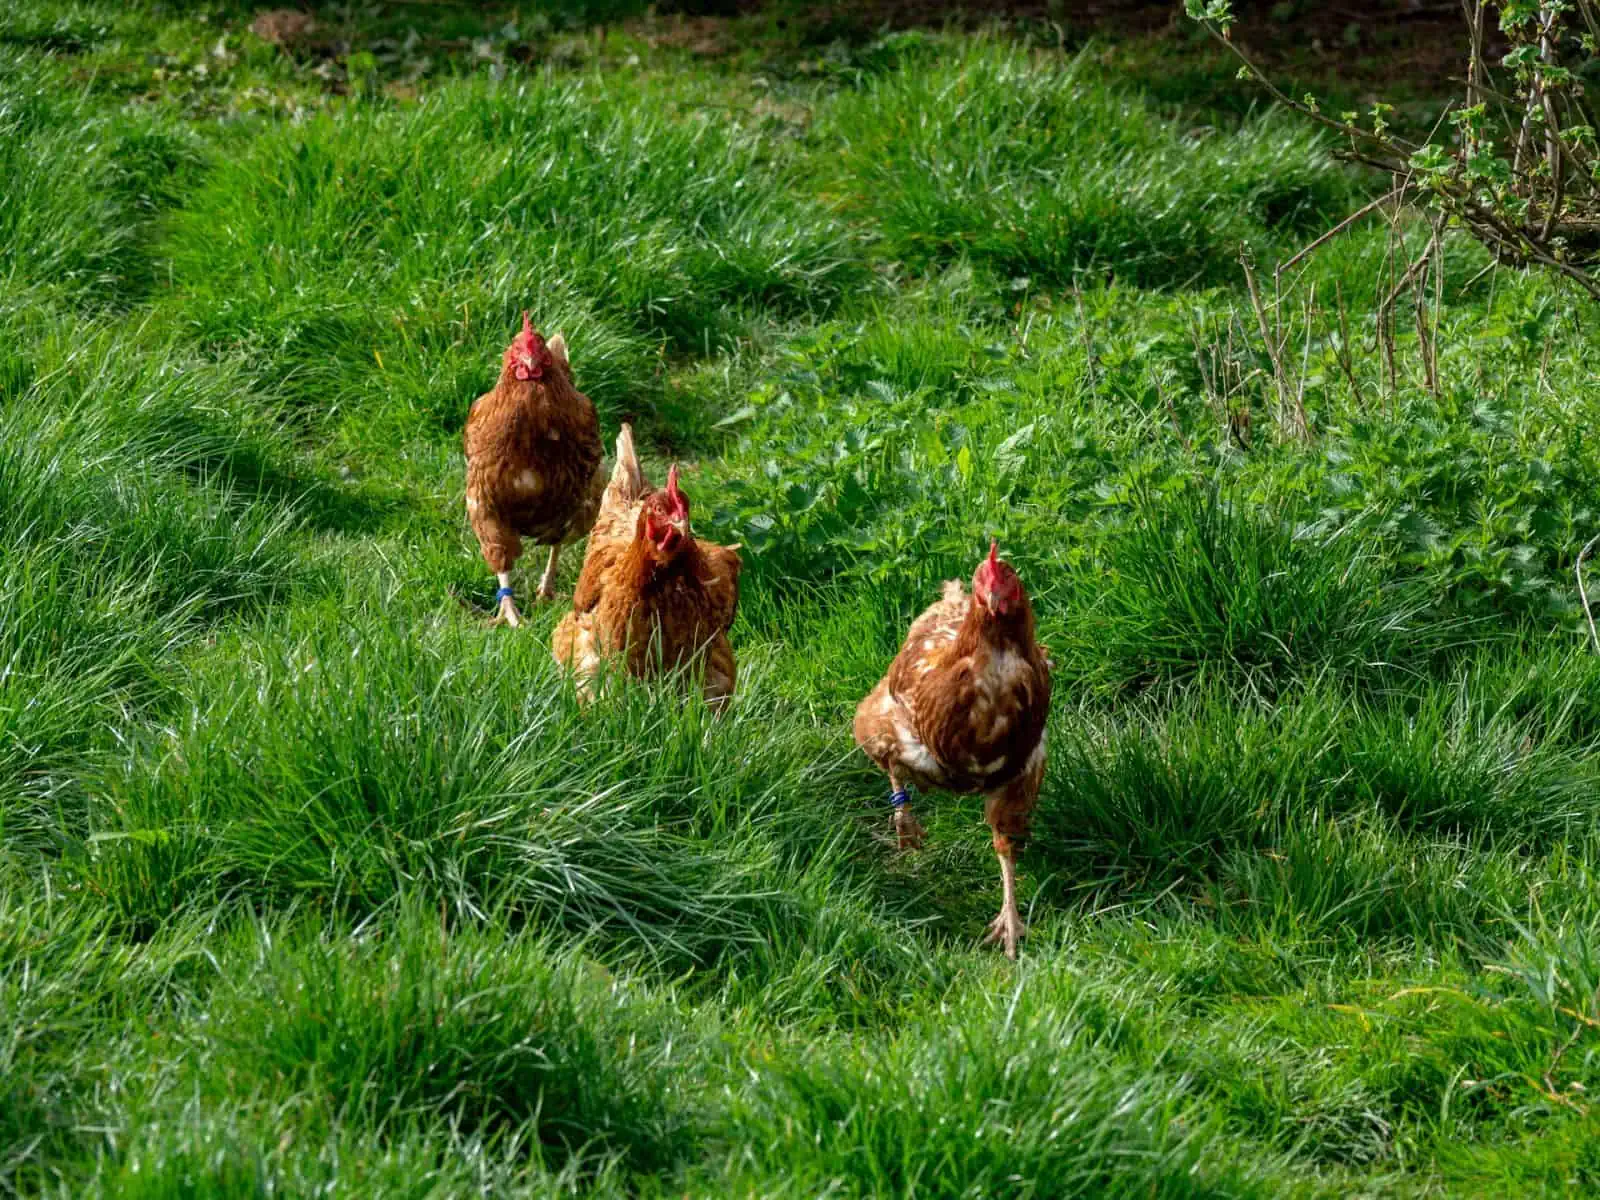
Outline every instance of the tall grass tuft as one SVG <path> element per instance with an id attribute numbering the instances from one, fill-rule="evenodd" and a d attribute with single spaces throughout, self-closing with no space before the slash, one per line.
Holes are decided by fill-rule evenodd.
<path id="1" fill-rule="evenodd" d="M 181 295 L 173 317 L 204 345 L 242 350 L 280 375 L 287 392 L 303 405 L 351 406 L 435 429 L 459 428 L 468 401 L 488 386 L 519 309 L 530 309 L 545 332 L 566 331 L 579 383 L 609 417 L 628 413 L 654 390 L 651 359 L 660 340 L 694 353 L 725 345 L 745 311 L 803 312 L 826 308 L 863 276 L 846 229 L 820 208 L 793 193 L 755 135 L 724 123 L 675 121 L 668 98 L 643 83 L 544 76 L 438 92 L 411 112 L 353 112 L 271 132 L 216 166 L 171 225 L 166 247 Z"/>
<path id="2" fill-rule="evenodd" d="M 1108 540 L 1100 557 L 1076 575 L 1062 651 L 1066 671 L 1092 685 L 1131 691 L 1223 678 L 1269 696 L 1325 673 L 1356 679 L 1422 669 L 1452 636 L 1451 624 L 1428 611 L 1427 592 L 1396 579 L 1383 560 L 1383 549 L 1349 529 L 1319 535 L 1297 502 L 1258 499 L 1223 487 L 1188 484 L 1159 495 L 1145 491 L 1136 498 L 1127 524 Z"/>
<path id="3" fill-rule="evenodd" d="M 1302 233 L 1345 207 L 1354 186 L 1303 132 L 1270 117 L 1250 121 L 1237 131 L 1181 132 L 1142 98 L 1093 79 L 1082 60 L 1065 62 L 989 40 L 951 49 L 933 64 L 904 63 L 836 96 L 825 109 L 816 136 L 843 147 L 828 176 L 847 210 L 873 223 L 890 255 L 920 268 L 968 258 L 1004 281 L 1024 276 L 1048 287 L 1069 286 L 1081 276 L 1157 286 L 1233 281 L 1240 240 L 1268 241 Z"/>

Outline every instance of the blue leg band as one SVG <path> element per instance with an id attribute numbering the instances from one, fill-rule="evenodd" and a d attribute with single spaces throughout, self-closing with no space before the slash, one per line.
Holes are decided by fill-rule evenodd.
<path id="1" fill-rule="evenodd" d="M 497 603 L 502 600 L 513 597 L 514 593 L 514 589 L 508 586 L 498 589 L 495 595 L 495 599 Z"/>
<path id="2" fill-rule="evenodd" d="M 896 810 L 898 810 L 910 802 L 910 798 L 909 793 L 903 789 L 892 793 L 890 800 L 892 807 Z"/>

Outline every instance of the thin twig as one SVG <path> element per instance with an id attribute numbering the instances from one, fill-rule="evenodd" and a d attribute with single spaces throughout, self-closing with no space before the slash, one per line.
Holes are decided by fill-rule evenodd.
<path id="1" fill-rule="evenodd" d="M 1419 352 L 1423 366 L 1425 385 L 1429 393 L 1437 397 L 1439 393 L 1434 342 L 1429 330 L 1426 279 L 1426 271 L 1419 271 L 1413 277 L 1412 294 Z M 1431 248 L 1420 261 L 1425 265 L 1430 265 L 1434 256 Z"/>
<path id="2" fill-rule="evenodd" d="M 1277 267 L 1274 273 L 1279 275 L 1291 268 L 1322 245 L 1340 234 L 1361 219 L 1390 201 L 1401 199 L 1410 180 L 1408 180 L 1398 187 L 1368 203 L 1302 249 L 1288 260 Z"/>
<path id="3" fill-rule="evenodd" d="M 1260 334 L 1273 367 L 1280 429 L 1288 403 L 1288 375 L 1282 360 L 1281 350 L 1268 323 L 1267 316 L 1254 271 L 1252 258 L 1247 247 L 1241 247 L 1240 262 L 1245 274 L 1248 290 Z"/>
<path id="4" fill-rule="evenodd" d="M 1495 269 L 1499 265 L 1496 261 L 1491 261 L 1472 276 L 1458 291 L 1457 300 L 1464 299 L 1473 286 L 1481 279 Z"/>
<path id="5" fill-rule="evenodd" d="M 1072 289 L 1080 324 L 1080 330 L 1086 354 L 1086 365 L 1091 393 L 1097 391 L 1098 385 L 1096 367 L 1096 359 L 1092 336 L 1080 287 L 1075 278 Z"/>
<path id="6" fill-rule="evenodd" d="M 1480 91 L 1479 86 L 1483 71 L 1483 25 L 1484 7 L 1483 0 L 1461 0 L 1463 14 L 1467 17 L 1469 26 L 1469 60 L 1466 98 L 1468 107 L 1474 107 L 1479 101 Z"/>
<path id="7" fill-rule="evenodd" d="M 1562 146 L 1559 124 L 1543 72 L 1538 70 L 1535 74 L 1538 97 L 1545 114 L 1546 154 L 1551 175 L 1552 193 L 1540 237 L 1541 241 L 1548 240 L 1561 212 L 1563 201 L 1563 181 Z M 1547 15 L 1540 32 L 1541 62 L 1550 65 L 1552 56 L 1551 33 L 1557 14 L 1552 10 Z"/>
<path id="8" fill-rule="evenodd" d="M 1346 308 L 1342 295 L 1342 288 L 1336 278 L 1336 301 L 1340 335 L 1340 341 L 1336 358 L 1351 387 L 1359 409 L 1365 414 L 1366 404 L 1363 392 L 1353 369 L 1353 358 L 1350 348 Z"/>
<path id="9" fill-rule="evenodd" d="M 1296 432 L 1300 440 L 1308 442 L 1310 435 L 1310 428 L 1304 402 L 1304 396 L 1309 363 L 1309 354 L 1313 333 L 1316 291 L 1316 284 L 1313 280 L 1305 307 L 1305 333 L 1304 337 L 1301 368 L 1297 382 L 1293 416 L 1297 427 Z"/>
<path id="10" fill-rule="evenodd" d="M 1350 138 L 1372 143 L 1386 149 L 1383 139 L 1348 122 L 1333 119 L 1301 102 L 1292 99 L 1273 84 L 1251 58 L 1235 43 L 1219 31 L 1211 21 L 1201 21 L 1202 25 L 1212 36 L 1241 62 L 1255 81 L 1280 103 L 1312 119 L 1327 128 L 1344 134 Z M 1416 150 L 1416 146 L 1399 138 L 1389 138 L 1387 145 L 1406 153 Z"/>
<path id="11" fill-rule="evenodd" d="M 1184 312 L 1185 321 L 1194 350 L 1194 357 L 1206 395 L 1220 426 L 1226 427 L 1225 407 L 1212 366 L 1215 354 L 1214 348 L 1209 351 L 1204 347 L 1203 331 L 1194 313 L 1186 308 Z"/>
<path id="12" fill-rule="evenodd" d="M 1390 397 L 1391 403 L 1396 399 L 1398 387 L 1398 360 L 1395 342 L 1393 309 L 1396 301 L 1403 291 L 1410 286 L 1420 270 L 1426 266 L 1429 260 L 1429 252 L 1425 251 L 1422 257 L 1409 263 L 1408 267 L 1378 306 L 1377 321 L 1384 340 L 1384 350 L 1389 373 Z M 1391 234 L 1391 264 L 1393 260 L 1393 241 L 1403 241 L 1403 237 L 1395 229 Z M 1391 279 L 1396 268 L 1390 265 Z"/>
<path id="13" fill-rule="evenodd" d="M 1596 546 L 1600 544 L 1600 535 L 1596 535 L 1581 550 L 1576 560 L 1575 570 L 1580 598 L 1586 618 L 1592 646 L 1596 654 L 1600 656 L 1600 633 L 1597 633 L 1596 626 L 1587 594 L 1583 571 L 1584 562 Z"/>
<path id="14" fill-rule="evenodd" d="M 1445 249 L 1443 243 L 1443 233 L 1445 222 L 1445 215 L 1436 211 L 1433 215 L 1433 233 L 1435 280 L 1432 337 L 1435 350 L 1435 368 L 1437 373 L 1437 351 L 1444 306 L 1445 268 Z"/>
<path id="15" fill-rule="evenodd" d="M 1191 448 L 1189 440 L 1184 433 L 1174 404 L 1163 384 L 1160 371 L 1152 370 L 1151 374 L 1158 396 L 1162 401 L 1167 411 L 1172 429 L 1183 449 L 1187 452 Z"/>
<path id="16" fill-rule="evenodd" d="M 1577 7 L 1590 32 L 1596 39 L 1600 39 L 1600 13 L 1597 12 L 1592 0 L 1577 0 Z"/>
<path id="17" fill-rule="evenodd" d="M 1381 303 L 1380 309 L 1391 308 L 1400 295 L 1407 287 L 1412 285 L 1413 281 L 1419 272 L 1429 264 L 1431 253 L 1431 247 L 1419 258 L 1411 263 L 1398 282 Z"/>

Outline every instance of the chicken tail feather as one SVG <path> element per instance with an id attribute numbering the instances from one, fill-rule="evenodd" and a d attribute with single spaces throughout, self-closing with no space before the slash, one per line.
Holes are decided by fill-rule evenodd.
<path id="1" fill-rule="evenodd" d="M 624 506 L 630 505 L 642 495 L 645 485 L 642 471 L 635 449 L 631 424 L 623 423 L 617 437 L 615 462 L 608 492 L 613 500 Z"/>
<path id="2" fill-rule="evenodd" d="M 638 464 L 638 453 L 634 449 L 634 427 L 624 424 L 616 439 L 616 466 L 611 467 L 611 482 L 605 485 L 605 493 L 600 500 L 600 509 L 611 514 L 625 515 L 645 492 L 645 474 Z"/>

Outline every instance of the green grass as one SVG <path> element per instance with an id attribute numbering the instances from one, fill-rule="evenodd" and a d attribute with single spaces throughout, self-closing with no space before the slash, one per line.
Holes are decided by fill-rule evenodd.
<path id="1" fill-rule="evenodd" d="M 697 57 L 662 18 L 618 25 L 629 6 L 400 6 L 319 14 L 346 50 L 283 52 L 252 37 L 246 7 L 29 1 L 0 16 L 0 808 L 0 1189 L 18 1195 L 1340 1196 L 1583 1193 L 1599 1185 L 1600 657 L 1587 654 L 1571 563 L 1600 520 L 1600 386 L 1594 313 L 1541 277 L 1490 274 L 1470 244 L 1446 254 L 1437 390 L 1425 386 L 1410 309 L 1401 312 L 1393 387 L 1372 330 L 1388 243 L 1363 227 L 1310 260 L 1290 341 L 1313 436 L 1286 439 L 1237 260 L 1245 241 L 1263 276 L 1372 189 L 1282 116 L 1242 110 L 1191 46 L 1145 91 L 1106 62 L 1007 37 L 912 34 L 820 46 L 769 14 L 741 20 L 733 53 Z M 486 626 L 491 579 L 462 520 L 459 430 L 523 307 L 563 331 L 607 432 L 635 419 L 653 468 L 677 458 L 705 534 L 745 545 L 738 697 L 721 718 L 659 686 L 632 685 L 586 712 L 549 658 L 550 610 L 519 632 Z M 1050 763 L 1020 886 L 1031 934 L 1016 965 L 977 944 L 1000 891 L 977 803 L 929 797 L 925 852 L 891 850 L 883 781 L 850 744 L 849 717 L 942 579 L 967 575 L 992 535 L 1021 569 L 1057 667 Z M 1352 382 L 1334 297 L 1348 306 Z"/>

